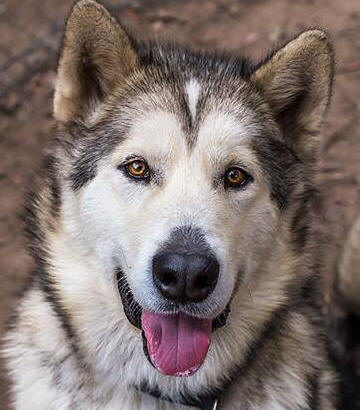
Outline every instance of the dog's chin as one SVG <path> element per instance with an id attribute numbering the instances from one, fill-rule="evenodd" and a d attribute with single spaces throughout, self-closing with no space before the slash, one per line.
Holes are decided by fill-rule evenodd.
<path id="1" fill-rule="evenodd" d="M 189 376 L 197 371 L 205 357 L 210 343 L 210 333 L 226 325 L 227 320 L 230 310 L 230 301 L 221 314 L 212 320 L 195 318 L 185 313 L 179 312 L 173 315 L 157 313 L 152 313 L 143 309 L 135 299 L 133 294 L 122 272 L 119 270 L 117 274 L 119 292 L 122 302 L 125 314 L 129 322 L 138 329 L 142 331 L 144 354 L 152 365 L 161 372 L 168 375 L 181 376 Z M 175 338 L 179 338 L 177 331 L 184 336 L 185 340 L 192 336 L 191 350 L 187 350 L 188 342 L 180 353 L 182 357 L 194 357 L 194 363 L 188 362 L 183 369 L 175 369 L 166 365 L 164 369 L 159 363 L 163 361 L 158 358 L 160 349 L 158 348 L 165 327 L 169 335 L 175 334 Z M 203 346 L 203 351 L 202 360 L 198 358 L 199 353 L 201 357 L 201 346 Z M 168 356 L 167 351 L 162 354 Z M 156 352 L 152 349 L 155 345 Z"/>

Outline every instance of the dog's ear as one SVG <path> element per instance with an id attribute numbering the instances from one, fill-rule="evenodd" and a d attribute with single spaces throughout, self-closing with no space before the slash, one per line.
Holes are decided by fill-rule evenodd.
<path id="1" fill-rule="evenodd" d="M 54 114 L 56 119 L 64 123 L 76 121 L 85 121 L 103 99 L 116 87 L 125 81 L 126 77 L 138 66 L 137 56 L 131 45 L 128 37 L 120 26 L 104 7 L 92 0 L 81 0 L 74 5 L 66 24 L 61 52 L 59 61 L 54 100 Z"/>
<path id="2" fill-rule="evenodd" d="M 316 154 L 319 143 L 319 133 L 321 129 L 326 109 L 330 100 L 334 63 L 334 56 L 332 46 L 328 36 L 321 30 L 310 30 L 304 32 L 274 53 L 259 65 L 252 76 L 252 80 L 265 98 L 283 132 L 286 142 L 302 160 L 312 159 Z"/>

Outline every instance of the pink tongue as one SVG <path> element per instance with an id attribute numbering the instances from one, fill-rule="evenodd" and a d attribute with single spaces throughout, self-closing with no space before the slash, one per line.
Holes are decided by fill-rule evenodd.
<path id="1" fill-rule="evenodd" d="M 154 366 L 161 372 L 167 375 L 180 376 L 189 376 L 198 370 L 205 358 L 210 344 L 210 338 L 212 323 L 211 319 L 200 319 L 181 313 L 174 315 L 162 315 L 143 310 L 142 315 L 142 327 L 145 333 L 149 355 Z"/>

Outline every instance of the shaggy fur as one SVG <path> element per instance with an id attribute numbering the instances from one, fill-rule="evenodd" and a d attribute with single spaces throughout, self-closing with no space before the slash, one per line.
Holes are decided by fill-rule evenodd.
<path id="1" fill-rule="evenodd" d="M 304 32 L 255 66 L 241 57 L 193 51 L 172 45 L 142 44 L 129 36 L 101 5 L 91 0 L 82 0 L 75 5 L 67 22 L 59 63 L 53 112 L 58 124 L 56 142 L 36 194 L 32 195 L 26 218 L 30 245 L 37 267 L 30 284 L 18 306 L 15 320 L 6 338 L 6 354 L 13 385 L 14 407 L 19 410 L 64 409 L 187 409 L 181 403 L 194 403 L 205 394 L 220 396 L 218 408 L 225 410 L 339 410 L 336 376 L 328 357 L 324 323 L 321 312 L 319 252 L 309 232 L 312 215 L 314 164 L 324 117 L 330 98 L 333 69 L 333 50 L 328 36 L 318 29 Z M 201 368 L 193 376 L 180 378 L 160 374 L 147 360 L 137 319 L 142 309 L 166 313 L 181 310 L 194 316 L 215 319 L 210 350 Z M 174 306 L 154 289 L 150 262 L 157 251 L 171 240 L 174 246 L 199 246 L 199 236 L 220 262 L 220 277 L 214 290 L 203 302 Z M 150 166 L 150 181 L 131 181 L 124 167 L 129 158 L 143 158 Z M 249 183 L 239 190 L 224 185 L 224 172 L 235 165 L 250 174 Z"/>

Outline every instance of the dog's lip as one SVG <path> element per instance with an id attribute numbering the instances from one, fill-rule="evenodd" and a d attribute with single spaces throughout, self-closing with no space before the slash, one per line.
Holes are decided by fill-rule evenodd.
<path id="1" fill-rule="evenodd" d="M 129 322 L 134 326 L 140 330 L 142 330 L 141 319 L 142 312 L 142 308 L 136 301 L 134 296 L 122 271 L 119 269 L 117 272 L 118 287 L 124 310 L 126 316 Z M 213 319 L 212 326 L 212 331 L 222 327 L 226 324 L 227 318 L 231 310 L 230 305 L 231 300 L 222 312 L 218 316 Z"/>

